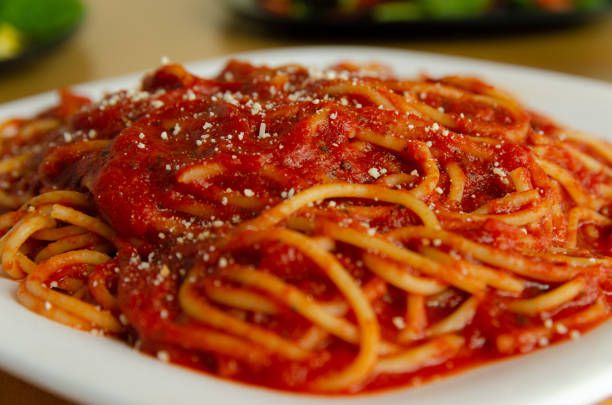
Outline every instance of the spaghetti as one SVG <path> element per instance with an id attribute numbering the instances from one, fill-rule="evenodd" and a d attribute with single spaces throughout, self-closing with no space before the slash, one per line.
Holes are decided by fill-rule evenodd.
<path id="1" fill-rule="evenodd" d="M 200 78 L 171 63 L 146 76 L 140 90 L 109 93 L 97 102 L 63 91 L 60 104 L 29 119 L 11 119 L 0 125 L 0 232 L 0 259 L 4 273 L 20 282 L 16 296 L 24 306 L 51 319 L 87 331 L 115 336 L 158 358 L 247 383 L 300 392 L 347 393 L 413 384 L 473 365 L 539 348 L 578 335 L 610 317 L 612 291 L 612 149 L 609 144 L 563 128 L 525 109 L 510 96 L 478 80 L 465 77 L 398 79 L 382 66 L 341 64 L 322 71 L 291 65 L 273 68 L 232 61 L 213 79 Z"/>

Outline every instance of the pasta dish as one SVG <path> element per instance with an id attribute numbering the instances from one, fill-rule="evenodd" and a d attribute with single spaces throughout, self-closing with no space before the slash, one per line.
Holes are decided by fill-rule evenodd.
<path id="1" fill-rule="evenodd" d="M 50 319 L 95 334 L 111 335 L 156 358 L 248 384 L 308 393 L 343 394 L 415 385 L 476 365 L 572 339 L 609 318 L 612 301 L 612 146 L 526 109 L 510 95 L 478 79 L 461 76 L 401 78 L 382 65 L 341 63 L 323 70 L 294 65 L 272 67 L 231 60 L 215 78 L 201 78 L 170 62 L 144 77 L 139 89 L 108 93 L 97 101 L 63 90 L 58 105 L 31 117 L 9 119 L 0 125 L 0 259 L 3 273 L 16 280 L 17 300 L 27 308 Z"/>

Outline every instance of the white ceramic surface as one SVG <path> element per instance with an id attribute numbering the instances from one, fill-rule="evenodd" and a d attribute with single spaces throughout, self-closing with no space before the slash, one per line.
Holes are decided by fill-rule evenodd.
<path id="1" fill-rule="evenodd" d="M 229 382 L 160 362 L 132 350 L 122 343 L 111 339 L 89 335 L 52 322 L 30 312 L 15 301 L 16 283 L 0 277 L 0 367 L 37 385 L 78 402 L 126 404 L 168 404 L 199 403 L 233 405 L 238 404 L 262 404 L 289 405 L 333 403 L 338 405 L 445 404 L 588 404 L 612 394 L 612 321 L 575 341 L 557 345 L 533 354 L 474 369 L 419 388 L 395 390 L 377 394 L 335 398 L 285 394 Z M 234 57 L 271 65 L 293 62 L 317 66 L 322 66 L 342 60 L 377 61 L 390 65 L 399 75 L 410 76 L 423 72 L 436 75 L 453 73 L 475 75 L 511 91 L 530 108 L 550 115 L 564 124 L 612 139 L 612 85 L 605 83 L 549 72 L 451 57 L 378 48 L 348 47 L 310 47 L 273 50 L 239 54 Z M 27 116 L 56 101 L 52 92 L 0 106 L 0 120 L 15 115 Z M 140 74 L 76 86 L 77 91 L 96 96 L 103 91 L 136 86 Z M 215 73 L 230 56 L 212 60 L 187 64 L 193 72 L 206 75 Z"/>

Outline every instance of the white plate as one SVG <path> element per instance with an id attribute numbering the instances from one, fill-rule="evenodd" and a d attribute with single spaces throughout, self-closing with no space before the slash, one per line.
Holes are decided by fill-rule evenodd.
<path id="1" fill-rule="evenodd" d="M 55 323 L 30 312 L 16 302 L 14 294 L 16 283 L 0 278 L 0 367 L 37 385 L 79 402 L 130 404 L 176 404 L 180 403 L 297 405 L 330 403 L 348 405 L 435 404 L 446 403 L 469 404 L 572 404 L 591 403 L 612 394 L 612 322 L 607 323 L 575 342 L 564 343 L 538 352 L 474 369 L 419 388 L 393 390 L 379 394 L 337 398 L 285 394 L 226 381 L 160 362 L 132 350 L 122 343 L 108 338 L 92 336 Z M 234 55 L 254 62 L 273 65 L 291 62 L 322 66 L 342 60 L 379 61 L 392 66 L 399 75 L 409 76 L 424 72 L 436 75 L 454 73 L 475 75 L 512 91 L 529 107 L 548 114 L 563 123 L 612 140 L 612 85 L 554 73 L 451 57 L 376 48 L 348 47 L 317 47 L 282 49 Z M 55 95 L 48 93 L 0 106 L 0 119 L 15 115 L 29 115 L 55 101 Z M 105 90 L 136 86 L 139 75 L 124 77 L 78 86 L 79 91 L 96 96 Z M 188 64 L 191 71 L 206 75 L 215 73 L 229 57 Z"/>

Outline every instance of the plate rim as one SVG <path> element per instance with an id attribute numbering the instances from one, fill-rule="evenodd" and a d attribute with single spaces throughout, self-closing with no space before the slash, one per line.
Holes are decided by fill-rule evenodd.
<path id="1" fill-rule="evenodd" d="M 188 70 L 197 70 L 205 66 L 212 71 L 225 61 L 234 58 L 259 58 L 271 55 L 277 58 L 281 55 L 292 54 L 297 61 L 305 56 L 299 54 L 325 53 L 341 51 L 340 55 L 360 51 L 374 54 L 373 59 L 394 55 L 395 58 L 423 58 L 430 60 L 453 62 L 477 66 L 479 71 L 490 67 L 496 70 L 504 70 L 521 75 L 531 75 L 538 76 L 545 80 L 563 81 L 568 80 L 574 85 L 585 86 L 587 91 L 602 91 L 612 99 L 612 84 L 604 81 L 569 75 L 565 73 L 469 58 L 381 47 L 345 46 L 320 46 L 288 47 L 243 52 L 186 63 Z M 25 368 L 19 368 L 19 356 L 12 356 L 2 345 L 4 339 L 0 338 L 0 367 L 8 372 L 60 396 L 78 401 L 83 401 L 82 391 L 104 396 L 91 402 L 100 402 L 117 401 L 127 403 L 139 403 L 138 398 L 126 399 L 123 395 L 115 396 L 97 387 L 80 387 L 76 390 L 60 386 L 70 377 L 49 375 L 49 370 L 44 371 L 31 365 Z M 278 399 L 287 398 L 293 403 L 311 402 L 315 397 L 320 403 L 331 402 L 338 404 L 349 401 L 363 403 L 380 399 L 382 404 L 393 403 L 392 395 L 401 396 L 422 388 L 413 388 L 401 393 L 397 389 L 380 393 L 361 395 L 345 398 L 334 398 L 305 395 L 295 395 L 251 387 L 246 387 L 244 396 L 249 399 L 249 393 L 260 392 L 270 393 Z M 55 91 L 50 91 L 0 104 L 0 119 L 6 115 L 13 115 L 12 110 L 29 110 L 29 114 L 33 113 L 44 105 L 53 101 Z M 112 83 L 123 83 L 129 81 L 135 86 L 144 71 L 78 84 L 70 87 L 78 91 L 87 88 L 113 87 Z M 442 381 L 459 380 L 465 375 L 484 374 L 500 365 L 511 362 L 514 358 L 497 363 L 481 366 L 477 368 L 460 372 L 458 376 L 452 376 Z M 42 330 L 58 327 L 70 335 L 76 333 L 82 336 L 82 332 L 74 331 L 67 327 L 53 323 L 39 316 L 28 312 L 25 318 L 31 318 L 32 325 L 51 323 Z M 7 289 L 14 290 L 15 282 L 0 278 L 0 306 Z M 236 391 L 246 386 L 209 377 L 207 382 L 220 383 L 229 390 Z M 608 336 L 612 336 L 612 324 L 609 322 L 585 336 L 585 340 L 594 334 L 604 333 Z M 173 367 L 154 361 L 147 361 L 147 366 L 156 371 L 160 367 L 172 369 L 184 369 L 180 367 Z M 522 359 L 532 358 L 568 345 L 563 344 L 532 354 Z M 200 373 L 184 370 L 179 381 L 187 374 L 205 379 Z M 435 383 L 424 386 L 424 391 L 431 391 L 430 387 L 437 387 L 441 383 Z M 610 367 L 604 381 L 612 380 L 612 367 Z M 586 401 L 601 399 L 592 394 Z M 347 59 L 344 55 L 335 60 Z M 557 398 L 567 403 L 567 398 L 561 398 Z M 9 294 L 14 300 L 14 293 Z M 105 347 L 111 343 L 104 343 Z M 259 403 L 255 400 L 250 402 Z M 498 74 L 493 72 L 493 76 Z"/>
<path id="2" fill-rule="evenodd" d="M 357 52 L 369 52 L 384 53 L 426 58 L 477 64 L 484 67 L 488 66 L 495 69 L 509 69 L 521 74 L 545 75 L 558 80 L 563 79 L 581 83 L 586 86 L 605 87 L 612 91 L 612 82 L 601 79 L 554 70 L 514 63 L 503 62 L 466 56 L 407 49 L 396 47 L 384 46 L 326 44 L 324 45 L 305 45 L 263 48 L 255 50 L 249 50 L 213 56 L 205 58 L 186 61 L 172 61 L 183 65 L 189 70 L 194 66 L 205 64 L 218 64 L 228 60 L 291 52 L 307 52 L 320 51 L 349 50 Z M 90 81 L 81 81 L 65 86 L 69 89 L 78 90 L 85 87 L 102 86 L 108 83 L 133 79 L 138 79 L 152 69 L 141 69 L 108 77 L 95 79 Z M 15 105 L 27 102 L 34 102 L 38 99 L 55 95 L 58 89 L 50 89 L 38 93 L 17 98 L 0 103 L 0 110 L 11 108 Z"/>

